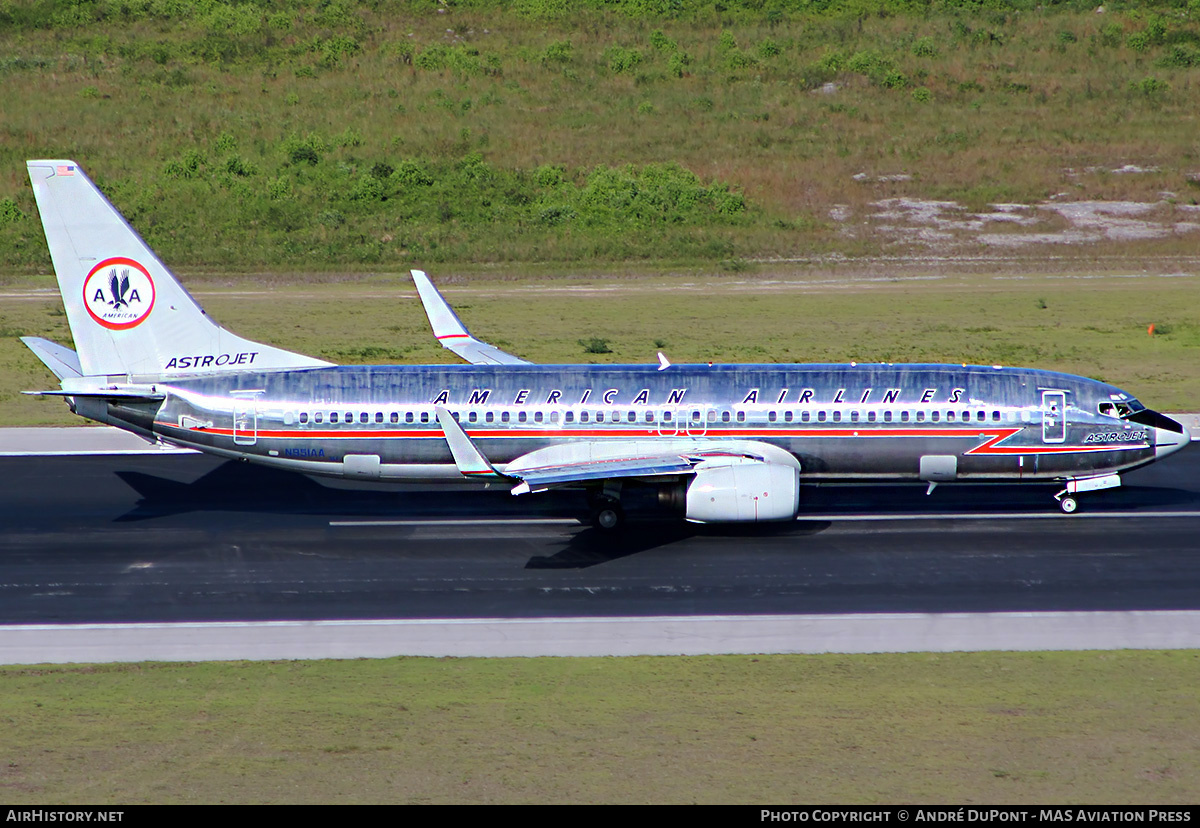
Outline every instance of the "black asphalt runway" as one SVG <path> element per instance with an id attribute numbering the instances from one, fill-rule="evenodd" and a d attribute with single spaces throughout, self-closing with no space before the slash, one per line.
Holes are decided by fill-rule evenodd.
<path id="1" fill-rule="evenodd" d="M 671 615 L 1200 609 L 1200 448 L 1195 447 L 1126 477 L 1124 488 L 1081 496 L 1079 514 L 1059 516 L 1051 487 L 943 486 L 926 498 L 924 486 L 815 487 L 804 490 L 803 509 L 817 518 L 777 527 L 698 527 L 656 516 L 649 504 L 634 504 L 634 517 L 622 535 L 611 537 L 570 519 L 584 516 L 582 495 L 511 496 L 505 492 L 371 492 L 331 489 L 303 477 L 200 456 L 27 457 L 0 459 L 0 623 L 39 623 Z"/>

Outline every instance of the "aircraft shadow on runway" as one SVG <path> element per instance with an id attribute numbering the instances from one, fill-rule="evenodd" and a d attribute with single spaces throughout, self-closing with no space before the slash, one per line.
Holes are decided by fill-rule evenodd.
<path id="1" fill-rule="evenodd" d="M 690 524 L 677 519 L 639 519 L 635 517 L 620 531 L 612 533 L 589 527 L 573 535 L 563 546 L 562 550 L 551 556 L 534 556 L 526 565 L 526 569 L 582 569 L 662 548 L 681 541 L 701 537 L 753 539 L 778 536 L 800 537 L 824 531 L 832 525 L 830 521 L 804 521 L 751 525 L 706 525 Z"/>
<path id="2" fill-rule="evenodd" d="M 351 490 L 330 488 L 302 475 L 229 460 L 189 483 L 134 470 L 114 472 L 140 496 L 134 508 L 116 518 L 121 523 L 195 512 L 243 512 L 267 514 L 394 519 L 567 518 L 586 519 L 585 500 L 579 492 L 551 492 L 515 499 L 505 490 L 472 492 Z M 976 484 L 971 486 L 942 485 L 929 497 L 921 485 L 841 486 L 809 486 L 803 492 L 800 521 L 782 524 L 699 526 L 657 512 L 646 492 L 631 492 L 626 527 L 613 534 L 588 527 L 573 531 L 555 555 L 531 557 L 526 569 L 582 569 L 661 548 L 696 537 L 805 536 L 825 531 L 833 524 L 824 520 L 804 520 L 804 514 L 822 515 L 866 513 L 928 514 L 1037 511 L 1054 512 L 1053 487 Z M 1190 490 L 1159 486 L 1129 486 L 1082 500 L 1086 511 L 1116 511 L 1196 505 L 1198 495 Z"/>
<path id="3" fill-rule="evenodd" d="M 540 496 L 534 502 L 518 503 L 506 490 L 470 492 L 466 498 L 461 491 L 407 491 L 330 488 L 300 474 L 229 461 L 189 483 L 138 471 L 121 470 L 114 473 L 140 496 L 134 508 L 118 517 L 116 521 L 137 521 L 193 512 L 230 512 L 372 518 L 421 518 L 559 516 L 580 517 L 582 497 Z"/>

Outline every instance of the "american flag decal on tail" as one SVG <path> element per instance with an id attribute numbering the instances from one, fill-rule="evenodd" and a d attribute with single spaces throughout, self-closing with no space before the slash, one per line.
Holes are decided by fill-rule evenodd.
<path id="1" fill-rule="evenodd" d="M 56 168 L 56 176 L 70 176 L 74 175 L 76 169 L 74 165 L 58 165 Z"/>

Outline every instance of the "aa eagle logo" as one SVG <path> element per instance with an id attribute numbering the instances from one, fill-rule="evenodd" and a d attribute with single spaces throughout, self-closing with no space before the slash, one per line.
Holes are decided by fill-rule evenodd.
<path id="1" fill-rule="evenodd" d="M 84 281 L 83 294 L 85 306 L 93 319 L 102 326 L 114 330 L 130 329 L 146 319 L 154 304 L 155 292 L 153 282 L 146 268 L 134 260 L 122 257 L 114 257 L 105 260 L 93 267 Z"/>

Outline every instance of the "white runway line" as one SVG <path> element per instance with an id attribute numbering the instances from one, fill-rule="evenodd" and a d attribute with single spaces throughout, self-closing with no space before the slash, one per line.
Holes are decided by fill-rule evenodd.
<path id="1" fill-rule="evenodd" d="M 107 662 L 381 658 L 401 656 L 484 657 L 686 655 L 1153 649 L 1200 649 L 1200 611 L 1127 611 L 1123 612 L 1047 612 L 658 617 L 644 618 L 482 619 L 146 624 L 30 625 L 0 626 L 0 664 Z"/>
<path id="2" fill-rule="evenodd" d="M 1074 520 L 1085 518 L 1100 519 L 1157 518 L 1200 519 L 1200 511 L 1122 511 L 1064 514 L 1055 510 L 1051 512 L 997 513 L 878 514 L 874 513 L 862 514 L 815 515 L 800 514 L 795 522 L 858 522 L 927 521 L 987 521 L 1053 519 Z M 328 526 L 344 528 L 365 527 L 433 527 L 556 525 L 583 527 L 587 525 L 578 520 L 566 518 L 458 519 L 352 520 L 330 521 Z"/>
<path id="3" fill-rule="evenodd" d="M 180 448 L 152 443 L 117 427 L 88 427 L 47 428 L 42 427 L 0 428 L 0 457 L 117 455 L 134 454 L 195 454 L 196 450 Z"/>
<path id="4" fill-rule="evenodd" d="M 433 519 L 393 520 L 329 521 L 329 527 L 378 527 L 401 526 L 510 526 L 537 525 L 566 525 L 581 526 L 580 521 L 568 518 L 517 518 L 513 519 Z"/>

